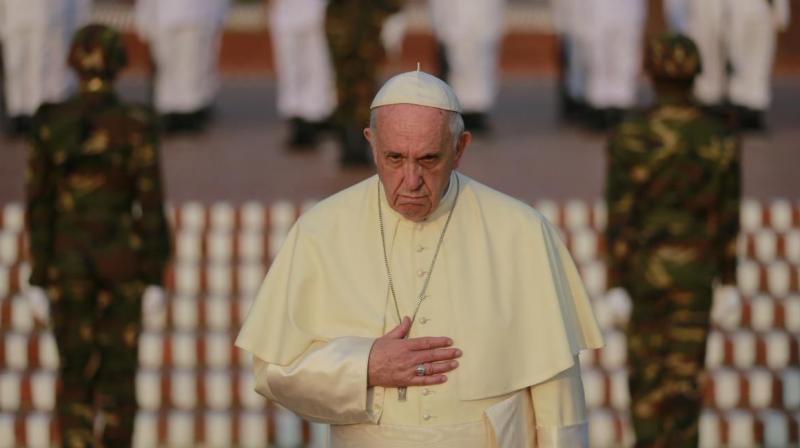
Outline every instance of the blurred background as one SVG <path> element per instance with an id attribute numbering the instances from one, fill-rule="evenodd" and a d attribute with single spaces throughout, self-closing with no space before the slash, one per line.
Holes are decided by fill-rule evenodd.
<path id="1" fill-rule="evenodd" d="M 191 132 L 168 132 L 162 136 L 161 155 L 168 214 L 172 224 L 174 257 L 168 268 L 164 299 L 145 313 L 136 390 L 140 406 L 135 439 L 136 446 L 320 446 L 326 428 L 300 420 L 255 394 L 248 359 L 231 345 L 269 263 L 298 214 L 316 201 L 375 173 L 370 167 L 339 164 L 339 142 L 333 133 L 321 132 L 314 150 L 298 151 L 290 145 L 293 129 L 278 109 L 275 51 L 270 30 L 270 6 L 260 0 L 232 0 L 220 32 L 219 83 L 208 124 Z M 800 441 L 800 175 L 800 48 L 799 3 L 790 0 L 792 19 L 787 31 L 778 34 L 772 80 L 772 100 L 764 115 L 765 128 L 743 134 L 743 195 L 738 274 L 740 303 L 721 320 L 713 322 L 706 363 L 710 377 L 701 424 L 702 446 L 796 446 Z M 505 5 L 498 57 L 497 97 L 485 112 L 486 129 L 477 134 L 460 167 L 465 174 L 534 205 L 560 227 L 585 280 L 606 335 L 607 347 L 582 357 L 593 447 L 629 445 L 624 318 L 606 304 L 603 253 L 605 158 L 606 129 L 565 117 L 560 85 L 562 41 L 548 0 L 508 0 Z M 54 340 L 43 323 L 36 320 L 25 297 L 29 267 L 24 226 L 25 138 L 8 131 L 0 135 L 0 446 L 50 446 L 59 437 L 52 417 L 57 360 Z M 404 5 L 402 31 L 379 65 L 379 80 L 418 67 L 435 74 L 442 70 L 442 56 L 426 1 L 410 0 Z M 152 101 L 154 62 L 149 46 L 137 33 L 133 1 L 95 0 L 90 19 L 122 29 L 131 61 L 117 85 L 125 99 L 147 103 Z M 661 1 L 648 0 L 642 38 L 667 29 Z M 645 76 L 635 75 L 636 106 L 645 106 L 653 97 Z"/>

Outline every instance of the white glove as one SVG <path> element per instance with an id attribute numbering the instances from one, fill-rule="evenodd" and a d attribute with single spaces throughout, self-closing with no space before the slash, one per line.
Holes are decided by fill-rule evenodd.
<path id="1" fill-rule="evenodd" d="M 711 309 L 711 320 L 726 329 L 734 329 L 739 323 L 741 318 L 742 308 L 741 298 L 738 290 L 735 286 L 727 285 L 719 285 L 714 288 L 712 308 Z"/>
<path id="2" fill-rule="evenodd" d="M 146 288 L 142 297 L 142 309 L 143 319 L 151 318 L 165 312 L 166 300 L 166 292 L 159 286 L 151 285 Z"/>
<path id="3" fill-rule="evenodd" d="M 26 298 L 27 304 L 35 320 L 42 324 L 46 325 L 49 322 L 50 312 L 49 300 L 44 290 L 40 287 L 32 285 L 24 289 L 24 295 Z"/>

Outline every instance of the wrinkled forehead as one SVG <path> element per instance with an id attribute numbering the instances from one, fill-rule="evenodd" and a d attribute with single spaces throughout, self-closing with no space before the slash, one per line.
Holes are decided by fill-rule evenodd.
<path id="1" fill-rule="evenodd" d="M 438 108 L 413 104 L 395 104 L 378 107 L 373 110 L 375 117 L 374 124 L 376 128 L 392 128 L 397 127 L 412 126 L 422 131 L 428 128 L 439 128 L 446 126 L 453 112 Z"/>

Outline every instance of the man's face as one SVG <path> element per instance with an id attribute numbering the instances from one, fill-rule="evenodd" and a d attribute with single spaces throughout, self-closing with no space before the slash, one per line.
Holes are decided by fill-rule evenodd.
<path id="1" fill-rule="evenodd" d="M 421 221 L 431 214 L 437 207 L 448 184 L 451 172 L 456 168 L 471 137 L 467 131 L 457 138 L 457 142 L 452 141 L 449 128 L 450 112 L 435 108 L 408 104 L 396 104 L 381 107 L 376 110 L 376 130 L 365 129 L 364 135 L 370 141 L 379 176 L 385 189 L 387 200 L 392 208 L 406 218 L 413 221 Z"/>

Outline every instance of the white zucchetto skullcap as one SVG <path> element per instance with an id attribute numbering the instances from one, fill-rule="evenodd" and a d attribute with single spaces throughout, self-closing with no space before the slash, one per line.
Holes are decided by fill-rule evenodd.
<path id="1" fill-rule="evenodd" d="M 381 106 L 397 104 L 410 104 L 426 106 L 461 113 L 462 111 L 461 105 L 455 94 L 448 84 L 436 77 L 422 71 L 417 70 L 399 74 L 389 79 L 381 88 L 376 95 L 370 107 L 371 110 Z"/>

